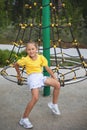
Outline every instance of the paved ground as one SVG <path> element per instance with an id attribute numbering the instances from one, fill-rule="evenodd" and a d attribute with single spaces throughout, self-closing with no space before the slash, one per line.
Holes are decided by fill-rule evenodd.
<path id="1" fill-rule="evenodd" d="M 34 126 L 33 130 L 87 130 L 87 79 L 86 81 L 78 83 L 72 85 L 66 86 L 63 88 L 61 88 L 61 91 L 59 101 L 59 107 L 61 112 L 61 116 L 57 116 L 53 115 L 47 106 L 47 103 L 51 100 L 52 96 L 52 94 L 51 95 L 47 97 L 43 97 L 42 95 L 43 93 L 41 89 L 40 94 L 40 98 L 38 102 L 34 108 L 30 115 L 30 119 Z M 24 110 L 27 103 L 31 96 L 30 92 L 26 86 L 19 86 L 16 84 L 8 81 L 2 77 L 0 75 L 0 130 L 23 130 L 25 129 L 20 126 L 19 126 L 18 122 Z M 52 93 L 52 89 L 51 92 Z"/>

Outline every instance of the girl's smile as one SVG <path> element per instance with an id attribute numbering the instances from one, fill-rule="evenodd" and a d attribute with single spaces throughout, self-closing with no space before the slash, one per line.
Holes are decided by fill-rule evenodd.
<path id="1" fill-rule="evenodd" d="M 30 44 L 27 45 L 26 49 L 27 53 L 29 56 L 30 57 L 33 59 L 37 59 L 37 49 L 35 45 L 30 43 Z"/>

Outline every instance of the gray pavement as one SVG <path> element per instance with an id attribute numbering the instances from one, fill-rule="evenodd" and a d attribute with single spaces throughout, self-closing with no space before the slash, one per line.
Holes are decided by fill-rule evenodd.
<path id="1" fill-rule="evenodd" d="M 46 97 L 43 97 L 43 92 L 44 91 L 40 90 L 40 98 L 38 102 L 32 111 L 30 115 L 30 120 L 34 126 L 33 130 L 87 130 L 87 80 L 85 80 L 85 81 L 71 85 L 65 86 L 66 87 L 61 87 L 61 90 L 59 100 L 59 106 L 61 113 L 61 115 L 60 116 L 56 116 L 52 114 L 47 105 L 47 104 L 52 98 L 52 92 L 53 90 L 51 88 L 51 95 Z M 19 86 L 16 84 L 8 81 L 1 76 L 0 77 L 0 130 L 24 130 L 24 128 L 19 125 L 18 122 L 20 119 L 27 103 L 30 99 L 31 98 L 31 94 L 27 87 L 28 86 Z"/>

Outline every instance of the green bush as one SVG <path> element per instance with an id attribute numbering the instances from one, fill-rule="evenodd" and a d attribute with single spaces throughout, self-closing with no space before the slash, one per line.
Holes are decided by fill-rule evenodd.
<path id="1" fill-rule="evenodd" d="M 6 66 L 7 64 L 7 62 L 6 62 L 9 58 L 10 57 L 11 51 L 7 50 L 0 50 L 0 67 Z M 13 62 L 13 61 L 18 59 L 21 58 L 21 57 L 26 55 L 26 53 L 27 52 L 23 51 L 21 52 L 17 55 L 16 52 L 13 52 L 10 59 L 10 63 L 9 64 Z M 16 55 L 19 57 L 15 57 Z"/>
<path id="2" fill-rule="evenodd" d="M 7 50 L 2 51 L 4 50 L 0 50 L 0 67 L 4 66 L 5 64 L 6 66 L 6 61 L 8 58 L 8 56 L 10 52 Z"/>

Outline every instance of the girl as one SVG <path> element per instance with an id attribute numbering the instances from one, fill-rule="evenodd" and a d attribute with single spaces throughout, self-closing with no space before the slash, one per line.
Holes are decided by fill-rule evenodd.
<path id="1" fill-rule="evenodd" d="M 59 115 L 60 115 L 60 112 L 58 108 L 57 101 L 58 103 L 58 99 L 60 88 L 60 84 L 57 80 L 52 70 L 48 67 L 48 63 L 46 58 L 42 55 L 40 55 L 37 53 L 38 49 L 37 45 L 35 45 L 37 44 L 33 42 L 31 43 L 32 42 L 28 43 L 27 44 L 26 48 L 27 56 L 20 59 L 14 64 L 15 70 L 16 68 L 18 80 L 21 80 L 21 77 L 19 67 L 22 66 L 22 67 L 25 66 L 26 72 L 28 74 L 27 83 L 28 81 L 28 86 L 30 87 L 32 95 L 32 97 L 28 104 L 27 105 L 25 110 L 23 116 L 19 122 L 19 124 L 23 126 L 25 128 L 32 128 L 33 126 L 31 122 L 29 121 L 28 117 L 31 111 L 38 100 L 39 96 L 39 88 L 43 86 L 47 86 L 46 85 L 54 87 L 53 92 L 53 97 L 52 102 L 48 103 L 48 107 L 51 109 L 54 114 Z M 45 67 L 46 71 L 50 74 L 51 77 L 44 76 L 42 73 L 42 67 Z"/>

